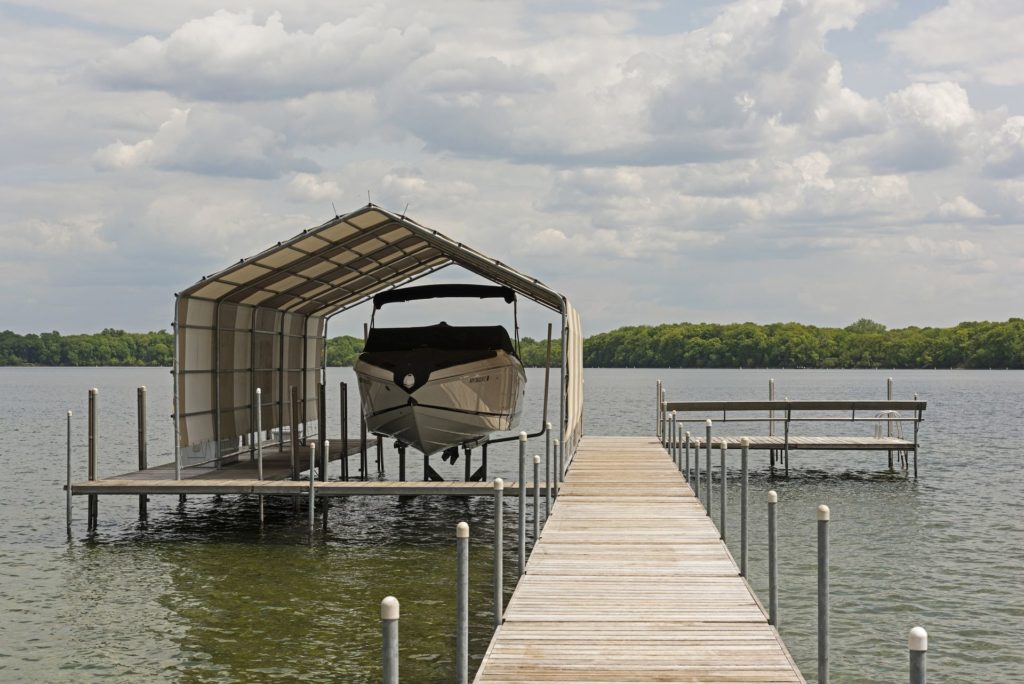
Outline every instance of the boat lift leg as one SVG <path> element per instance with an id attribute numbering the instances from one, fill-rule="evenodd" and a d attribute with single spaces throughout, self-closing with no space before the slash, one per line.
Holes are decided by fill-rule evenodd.
<path id="1" fill-rule="evenodd" d="M 399 456 L 399 481 L 405 481 L 406 477 L 406 446 L 398 443 L 397 448 Z"/>
<path id="2" fill-rule="evenodd" d="M 488 458 L 487 445 L 486 443 L 482 445 L 481 457 L 482 461 L 480 467 L 470 476 L 469 481 L 482 482 L 487 480 L 487 474 Z"/>
<path id="3" fill-rule="evenodd" d="M 429 457 L 424 453 L 423 464 L 423 481 L 443 481 L 443 478 L 429 465 Z"/>

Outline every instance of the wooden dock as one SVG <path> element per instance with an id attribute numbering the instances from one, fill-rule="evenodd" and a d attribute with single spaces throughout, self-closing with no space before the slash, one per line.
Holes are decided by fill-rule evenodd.
<path id="1" fill-rule="evenodd" d="M 804 682 L 803 677 L 732 559 L 716 528 L 656 438 L 585 437 L 579 446 L 560 494 L 505 612 L 504 623 L 496 631 L 474 681 L 480 682 Z"/>

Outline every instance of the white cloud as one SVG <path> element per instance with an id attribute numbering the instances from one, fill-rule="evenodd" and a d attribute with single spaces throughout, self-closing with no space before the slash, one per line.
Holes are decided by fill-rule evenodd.
<path id="1" fill-rule="evenodd" d="M 305 173 L 300 173 L 295 175 L 288 185 L 288 192 L 292 198 L 303 201 L 317 202 L 332 201 L 339 198 L 340 192 L 338 185 L 334 181 L 321 179 L 316 175 Z"/>
<path id="2" fill-rule="evenodd" d="M 941 220 L 972 220 L 985 218 L 987 215 L 985 211 L 977 205 L 961 195 L 947 202 L 940 204 L 936 211 L 936 217 Z"/>
<path id="3" fill-rule="evenodd" d="M 415 25 L 399 27 L 382 25 L 383 10 L 371 6 L 362 13 L 339 23 L 324 23 L 311 32 L 287 30 L 280 12 L 271 13 L 261 25 L 251 10 L 235 13 L 224 9 L 204 18 L 188 21 L 162 40 L 150 34 L 102 56 L 94 64 L 95 75 L 104 83 L 115 88 L 168 90 L 183 97 L 222 101 L 275 99 L 350 86 L 368 87 L 387 78 L 432 48 L 427 30 Z"/>
<path id="4" fill-rule="evenodd" d="M 974 80 L 998 86 L 1015 86 L 1024 84 L 1024 56 L 1021 51 L 1021 37 L 1024 33 L 1024 15 L 1018 0 L 950 0 L 947 4 L 916 19 L 905 29 L 887 33 L 884 38 L 892 50 L 927 72 L 932 79 Z"/>

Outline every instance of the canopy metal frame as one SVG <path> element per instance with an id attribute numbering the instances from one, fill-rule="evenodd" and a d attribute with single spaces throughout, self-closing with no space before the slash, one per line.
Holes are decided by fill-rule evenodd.
<path id="1" fill-rule="evenodd" d="M 582 339 L 579 317 L 566 297 L 544 283 L 404 216 L 370 204 L 353 212 L 333 218 L 205 278 L 175 295 L 174 410 L 176 478 L 190 452 L 192 462 L 219 464 L 239 438 L 253 435 L 256 411 L 260 411 L 264 430 L 278 429 L 279 447 L 283 439 L 287 390 L 293 384 L 300 388 L 299 406 L 287 406 L 297 417 L 305 438 L 309 416 L 321 417 L 319 386 L 325 381 L 326 331 L 331 318 L 370 301 L 377 293 L 409 284 L 455 264 L 561 315 L 562 354 L 558 436 L 569 459 L 582 432 Z M 255 405 L 255 388 L 264 387 L 262 405 Z"/>

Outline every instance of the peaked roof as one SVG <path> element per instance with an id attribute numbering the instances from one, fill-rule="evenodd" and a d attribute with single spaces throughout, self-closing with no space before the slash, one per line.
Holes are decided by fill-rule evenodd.
<path id="1" fill-rule="evenodd" d="M 552 310 L 562 312 L 566 303 L 563 296 L 541 282 L 418 223 L 370 204 L 356 211 L 337 217 L 203 279 L 178 295 L 183 297 L 256 306 L 312 317 L 326 317 L 365 302 L 378 292 L 403 284 L 452 264 L 456 264 L 489 280 L 499 283 Z"/>

